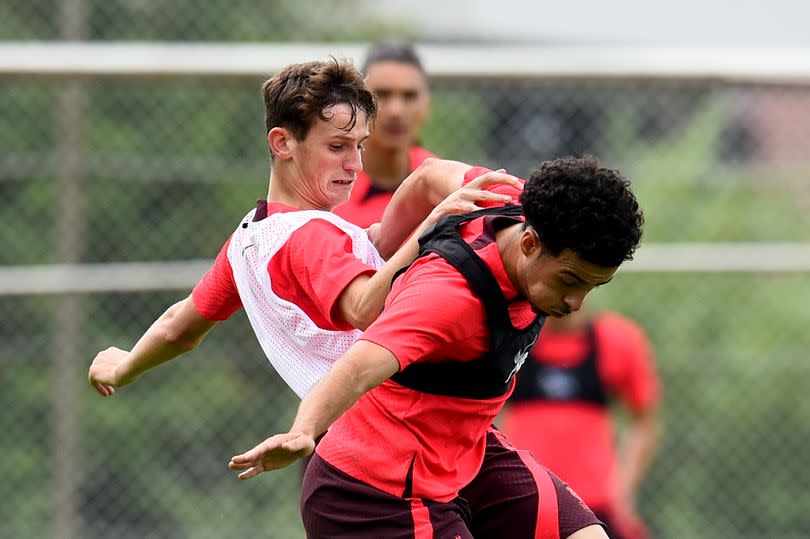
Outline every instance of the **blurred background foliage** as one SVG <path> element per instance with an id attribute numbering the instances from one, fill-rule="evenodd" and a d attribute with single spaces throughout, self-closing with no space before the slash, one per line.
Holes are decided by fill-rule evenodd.
<path id="1" fill-rule="evenodd" d="M 244 537 L 301 537 L 296 468 L 239 483 L 225 465 L 232 454 L 289 425 L 298 402 L 266 362 L 242 313 L 216 329 L 200 348 L 102 402 L 83 381 L 94 352 L 111 344 L 127 348 L 166 307 L 189 292 L 183 291 L 0 297 L 0 474 L 0 537 Z M 0 223 L 0 265 L 212 259 L 245 211 L 266 194 L 268 167 L 259 79 L 17 79 L 0 79 Z M 441 156 L 508 169 L 524 176 L 540 161 L 569 153 L 594 153 L 632 180 L 647 217 L 645 242 L 810 242 L 810 140 L 792 123 L 778 122 L 762 112 L 810 101 L 810 88 L 690 81 L 533 80 L 472 78 L 434 81 L 433 114 L 423 134 L 423 144 Z M 652 336 L 665 389 L 663 449 L 645 486 L 640 508 L 659 537 L 810 537 L 808 474 L 803 448 L 810 435 L 810 405 L 800 397 L 810 362 L 810 282 L 806 273 L 624 273 L 593 295 L 593 307 L 615 309 L 637 319 Z M 332 3 L 324 17 L 309 16 L 323 6 L 313 1 L 167 2 L 163 1 L 83 1 L 83 37 L 95 40 L 259 41 L 373 39 L 394 31 L 411 36 L 415 29 L 362 17 L 364 1 Z M 0 36 L 4 39 L 59 39 L 68 2 L 11 0 L 0 4 Z M 68 508 L 57 477 L 74 473 Z M 73 512 L 72 530 L 58 529 L 61 511 Z M 72 323 L 77 336 L 67 348 L 62 334 Z M 66 435 L 71 470 L 63 470 Z M 61 430 L 67 417 L 73 437 Z"/>

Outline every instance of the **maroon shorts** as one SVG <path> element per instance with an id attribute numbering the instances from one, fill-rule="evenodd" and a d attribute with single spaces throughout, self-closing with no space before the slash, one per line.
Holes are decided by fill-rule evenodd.
<path id="1" fill-rule="evenodd" d="M 605 526 L 573 491 L 555 475 L 537 462 L 530 452 L 513 448 L 500 432 L 493 427 L 488 430 L 486 452 L 482 466 L 475 478 L 459 493 L 469 504 L 471 514 L 470 529 L 474 537 L 513 539 L 562 539 L 583 528 L 595 524 Z"/>
<path id="2" fill-rule="evenodd" d="M 584 527 L 602 523 L 562 481 L 535 461 L 529 452 L 513 449 L 494 427 L 487 434 L 487 449 L 482 467 L 478 474 L 453 502 L 441 503 L 425 499 L 396 497 L 377 489 L 338 470 L 316 455 L 307 466 L 301 491 L 301 510 L 308 538 L 351 538 L 452 539 L 486 538 L 503 539 L 562 539 Z"/>
<path id="3" fill-rule="evenodd" d="M 455 503 L 442 503 L 416 498 L 404 498 L 393 496 L 345 474 L 315 454 L 307 466 L 304 476 L 301 494 L 301 512 L 307 537 L 311 539 L 360 539 L 365 538 L 384 539 L 472 539 L 466 520 L 463 507 Z"/>

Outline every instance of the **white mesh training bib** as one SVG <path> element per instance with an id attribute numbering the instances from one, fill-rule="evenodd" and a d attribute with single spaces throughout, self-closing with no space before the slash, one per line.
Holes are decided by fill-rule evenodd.
<path id="1" fill-rule="evenodd" d="M 317 381 L 327 373 L 335 361 L 342 356 L 361 334 L 360 330 L 334 331 L 321 329 L 296 305 L 279 297 L 273 292 L 268 267 L 269 260 L 287 241 L 293 232 L 313 219 L 321 219 L 331 222 L 352 238 L 353 255 L 370 266 L 379 269 L 384 262 L 362 229 L 329 212 L 311 210 L 273 214 L 257 222 L 253 221 L 255 209 L 246 215 L 233 235 L 227 253 L 242 303 L 261 347 L 274 368 L 299 397 L 303 397 Z"/>

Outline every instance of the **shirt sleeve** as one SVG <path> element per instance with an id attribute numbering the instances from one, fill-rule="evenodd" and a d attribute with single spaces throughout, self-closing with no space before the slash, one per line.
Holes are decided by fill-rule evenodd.
<path id="1" fill-rule="evenodd" d="M 268 266 L 274 293 L 280 297 L 298 305 L 321 329 L 338 330 L 354 329 L 343 318 L 339 310 L 338 299 L 347 286 L 360 275 L 374 275 L 376 269 L 357 258 L 353 252 L 352 238 L 335 225 L 323 219 L 314 219 L 291 234 L 287 242 L 273 257 Z"/>
<path id="2" fill-rule="evenodd" d="M 512 199 L 512 204 L 519 205 L 520 199 L 521 191 L 510 185 L 504 184 L 493 184 L 485 188 L 485 190 L 500 194 L 509 195 Z M 471 181 L 484 174 L 491 172 L 491 169 L 481 166 L 474 166 L 466 172 L 462 182 L 463 187 Z M 483 208 L 502 206 L 502 203 L 490 202 L 483 202 L 478 204 Z M 525 180 L 520 180 L 525 184 Z"/>
<path id="3" fill-rule="evenodd" d="M 612 391 L 633 411 L 640 412 L 655 407 L 660 400 L 661 390 L 659 379 L 656 370 L 652 347 L 643 330 L 634 322 L 621 316 L 609 314 L 605 316 L 597 328 L 598 336 L 603 343 L 606 362 L 604 375 Z"/>
<path id="4" fill-rule="evenodd" d="M 479 357 L 486 349 L 489 337 L 483 305 L 473 294 L 463 276 L 448 264 L 434 255 L 417 261 L 405 275 L 398 279 L 387 300 L 383 313 L 364 333 L 361 338 L 388 349 L 397 359 L 401 370 L 414 362 L 437 360 L 469 360 Z"/>
<path id="5" fill-rule="evenodd" d="M 192 300 L 196 309 L 204 319 L 215 321 L 227 320 L 234 312 L 240 309 L 242 305 L 234 279 L 232 269 L 228 259 L 227 253 L 231 238 L 229 238 L 221 249 L 212 266 L 201 279 L 192 291 Z"/>

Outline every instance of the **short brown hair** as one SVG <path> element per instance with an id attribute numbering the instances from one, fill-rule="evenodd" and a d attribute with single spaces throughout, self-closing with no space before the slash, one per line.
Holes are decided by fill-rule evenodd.
<path id="1" fill-rule="evenodd" d="M 365 84 L 363 76 L 349 60 L 332 58 L 328 61 L 316 61 L 290 65 L 284 68 L 262 85 L 262 92 L 265 108 L 266 133 L 275 127 L 288 128 L 297 140 L 303 140 L 306 136 L 317 118 L 325 120 L 324 110 L 336 104 L 347 104 L 352 110 L 352 119 L 346 129 L 350 131 L 354 127 L 358 110 L 365 112 L 370 122 L 375 117 L 377 109 L 376 99 Z"/>

